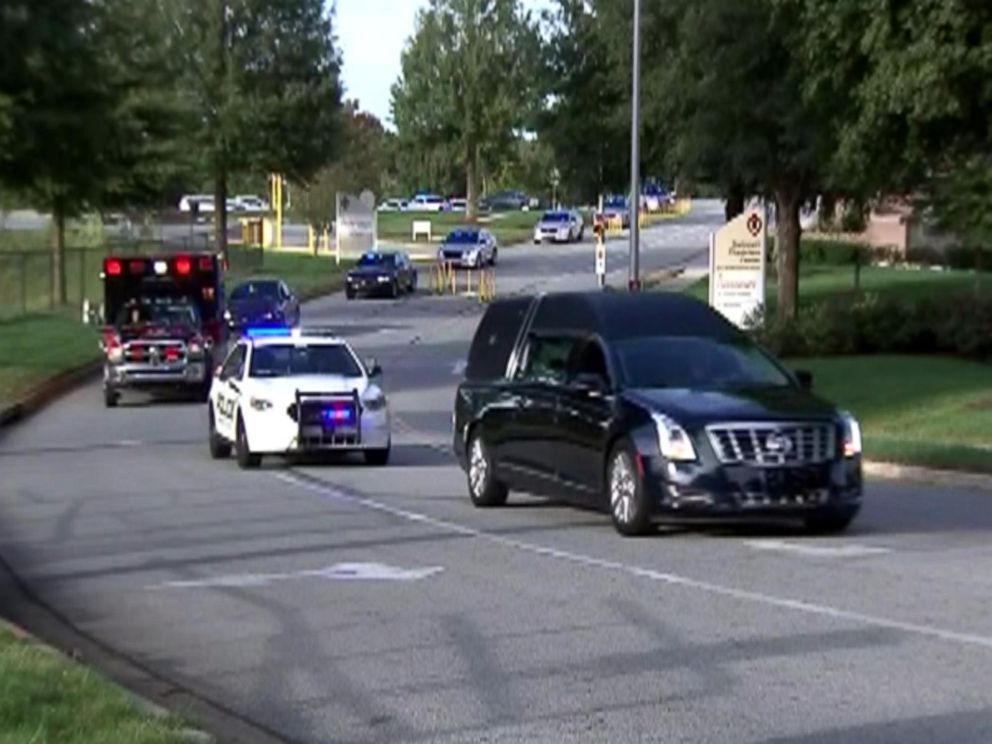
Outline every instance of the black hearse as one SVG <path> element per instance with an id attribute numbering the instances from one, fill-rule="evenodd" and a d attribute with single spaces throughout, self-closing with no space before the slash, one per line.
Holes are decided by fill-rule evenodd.
<path id="1" fill-rule="evenodd" d="M 479 324 L 456 397 L 454 417 L 454 450 L 467 475 L 470 498 L 479 507 L 505 504 L 508 488 L 555 497 L 609 510 L 618 531 L 627 535 L 645 532 L 657 519 L 722 518 L 797 519 L 815 533 L 845 530 L 859 510 L 862 493 L 860 425 L 850 416 L 812 394 L 810 375 L 788 371 L 708 305 L 683 294 L 595 292 L 511 298 L 491 304 Z"/>

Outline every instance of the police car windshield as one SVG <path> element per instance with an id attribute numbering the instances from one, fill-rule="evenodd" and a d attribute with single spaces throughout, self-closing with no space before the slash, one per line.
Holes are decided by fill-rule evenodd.
<path id="1" fill-rule="evenodd" d="M 148 301 L 137 303 L 130 303 L 121 308 L 117 317 L 117 326 L 139 325 L 198 326 L 198 317 L 196 309 L 193 305 L 185 302 L 177 301 L 159 301 Z"/>
<path id="2" fill-rule="evenodd" d="M 350 377 L 359 377 L 362 373 L 352 354 L 344 346 L 337 344 L 296 345 L 290 344 L 272 344 L 256 347 L 252 354 L 249 375 L 255 378 L 272 378 L 311 375 L 328 375 Z"/>
<path id="3" fill-rule="evenodd" d="M 542 222 L 567 222 L 569 219 L 569 214 L 565 212 L 545 212 L 542 218 Z"/>
<path id="4" fill-rule="evenodd" d="M 256 298 L 273 299 L 278 296 L 278 284 L 274 281 L 258 281 L 242 284 L 235 288 L 231 294 L 231 301 L 237 302 Z"/>

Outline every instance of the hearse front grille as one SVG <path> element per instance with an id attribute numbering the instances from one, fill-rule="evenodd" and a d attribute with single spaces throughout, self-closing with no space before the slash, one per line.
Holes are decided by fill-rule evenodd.
<path id="1" fill-rule="evenodd" d="M 832 423 L 812 422 L 791 423 L 732 423 L 711 425 L 707 427 L 707 433 L 714 451 L 721 463 L 760 466 L 803 465 L 826 463 L 835 458 L 837 449 L 836 428 Z"/>

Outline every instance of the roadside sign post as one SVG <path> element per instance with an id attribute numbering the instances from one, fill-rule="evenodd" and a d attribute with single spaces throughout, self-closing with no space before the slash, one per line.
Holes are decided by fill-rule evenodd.
<path id="1" fill-rule="evenodd" d="M 740 327 L 764 308 L 767 246 L 767 226 L 763 209 L 750 209 L 739 215 L 710 236 L 710 277 L 709 300 L 712 307 L 722 313 L 726 318 Z"/>
<path id="2" fill-rule="evenodd" d="M 633 33 L 632 85 L 631 158 L 631 186 L 629 210 L 634 210 L 634 216 L 630 221 L 630 245 L 629 292 L 639 292 L 641 287 L 640 278 L 639 253 L 640 231 L 639 232 L 640 182 L 639 166 L 640 150 L 639 138 L 640 132 L 640 97 L 639 93 L 640 79 L 640 28 L 641 6 L 640 0 L 634 0 Z"/>
<path id="3" fill-rule="evenodd" d="M 605 242 L 602 233 L 597 236 L 595 252 L 595 272 L 597 276 L 597 283 L 600 288 L 604 288 L 606 283 L 606 274 L 607 268 Z"/>

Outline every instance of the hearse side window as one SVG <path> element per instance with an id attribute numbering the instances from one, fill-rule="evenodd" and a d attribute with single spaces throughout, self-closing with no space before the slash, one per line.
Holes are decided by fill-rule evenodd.
<path id="1" fill-rule="evenodd" d="M 568 376 L 570 381 L 579 375 L 595 375 L 610 383 L 609 371 L 601 345 L 592 339 L 574 344 L 568 364 Z"/>
<path id="2" fill-rule="evenodd" d="M 574 339 L 557 337 L 533 337 L 528 342 L 524 361 L 520 369 L 519 379 L 531 382 L 543 382 L 553 384 L 564 384 L 567 377 L 567 368 L 575 343 Z"/>

